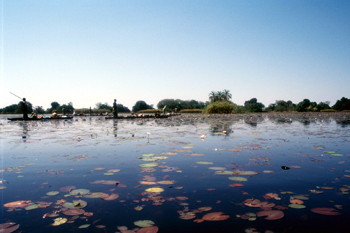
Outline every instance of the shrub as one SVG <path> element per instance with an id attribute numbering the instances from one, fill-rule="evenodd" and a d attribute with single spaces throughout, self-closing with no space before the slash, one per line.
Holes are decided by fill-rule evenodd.
<path id="1" fill-rule="evenodd" d="M 214 113 L 225 114 L 233 113 L 235 112 L 234 110 L 236 106 L 234 103 L 227 101 L 221 101 L 217 102 L 214 102 L 208 105 L 206 109 L 205 108 L 205 113 L 209 113 L 210 114 Z"/>

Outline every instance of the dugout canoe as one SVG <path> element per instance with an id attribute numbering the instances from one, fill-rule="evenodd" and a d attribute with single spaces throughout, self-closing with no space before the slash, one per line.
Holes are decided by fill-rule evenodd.
<path id="1" fill-rule="evenodd" d="M 105 117 L 105 119 L 150 119 L 155 118 L 153 119 L 166 118 L 170 117 L 168 116 L 157 116 L 157 117 L 153 115 L 154 116 L 150 115 L 148 116 L 133 116 L 135 117 L 131 116 L 121 116 L 116 118 L 114 117 Z"/>
<path id="2" fill-rule="evenodd" d="M 46 118 L 39 118 L 41 119 L 30 118 L 26 119 L 22 118 L 7 118 L 8 120 L 13 121 L 38 121 L 53 120 L 65 120 L 74 118 L 71 116 L 65 116 L 67 117 L 57 118 L 50 118 L 52 117 Z"/>

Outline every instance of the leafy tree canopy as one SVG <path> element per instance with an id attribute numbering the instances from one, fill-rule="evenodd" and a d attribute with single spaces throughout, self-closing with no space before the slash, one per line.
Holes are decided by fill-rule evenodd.
<path id="1" fill-rule="evenodd" d="M 213 91 L 209 94 L 209 98 L 210 102 L 224 101 L 229 101 L 232 97 L 232 95 L 229 90 L 224 89 L 223 91 L 216 91 L 218 92 Z"/>
<path id="2" fill-rule="evenodd" d="M 141 100 L 139 100 L 139 102 L 138 100 L 132 108 L 132 109 L 133 112 L 137 112 L 141 110 L 152 109 L 153 109 L 153 106 L 152 105 L 148 105 L 145 101 Z"/>
<path id="3" fill-rule="evenodd" d="M 157 109 L 162 109 L 166 104 L 167 108 L 165 109 L 172 111 L 174 111 L 176 107 L 178 111 L 182 110 L 183 109 L 202 109 L 205 107 L 205 103 L 199 101 L 193 100 L 188 100 L 172 99 L 164 99 L 160 101 L 159 102 L 157 105 Z"/>
<path id="4" fill-rule="evenodd" d="M 253 98 L 247 101 L 245 101 L 244 105 L 245 109 L 249 112 L 262 112 L 262 109 L 265 107 L 264 104 L 263 104 L 259 102 L 258 103 L 256 98 Z"/>
<path id="5" fill-rule="evenodd" d="M 350 110 L 350 99 L 348 99 L 344 97 L 343 96 L 340 100 L 336 100 L 338 101 L 331 107 L 334 109 L 338 111 L 349 110 Z"/>

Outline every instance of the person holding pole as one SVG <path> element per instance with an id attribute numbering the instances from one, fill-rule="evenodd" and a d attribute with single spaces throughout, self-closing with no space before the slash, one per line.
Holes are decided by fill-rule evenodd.
<path id="1" fill-rule="evenodd" d="M 116 101 L 118 100 L 114 99 L 113 108 L 113 117 L 116 118 L 118 117 L 118 112 L 117 105 Z"/>
<path id="2" fill-rule="evenodd" d="M 23 98 L 22 105 L 23 119 L 28 119 L 28 109 L 27 105 L 26 100 L 27 99 Z"/>

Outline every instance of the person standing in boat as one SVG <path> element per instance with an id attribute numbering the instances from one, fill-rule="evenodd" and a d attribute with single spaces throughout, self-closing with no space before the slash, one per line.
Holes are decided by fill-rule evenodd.
<path id="1" fill-rule="evenodd" d="M 166 104 L 163 108 L 163 115 L 165 115 L 165 111 L 167 106 Z"/>
<path id="2" fill-rule="evenodd" d="M 116 101 L 118 100 L 114 99 L 113 108 L 113 117 L 116 118 L 118 117 L 118 112 L 117 105 Z"/>
<path id="3" fill-rule="evenodd" d="M 23 98 L 22 105 L 23 119 L 28 119 L 28 109 L 26 101 L 26 98 Z"/>

